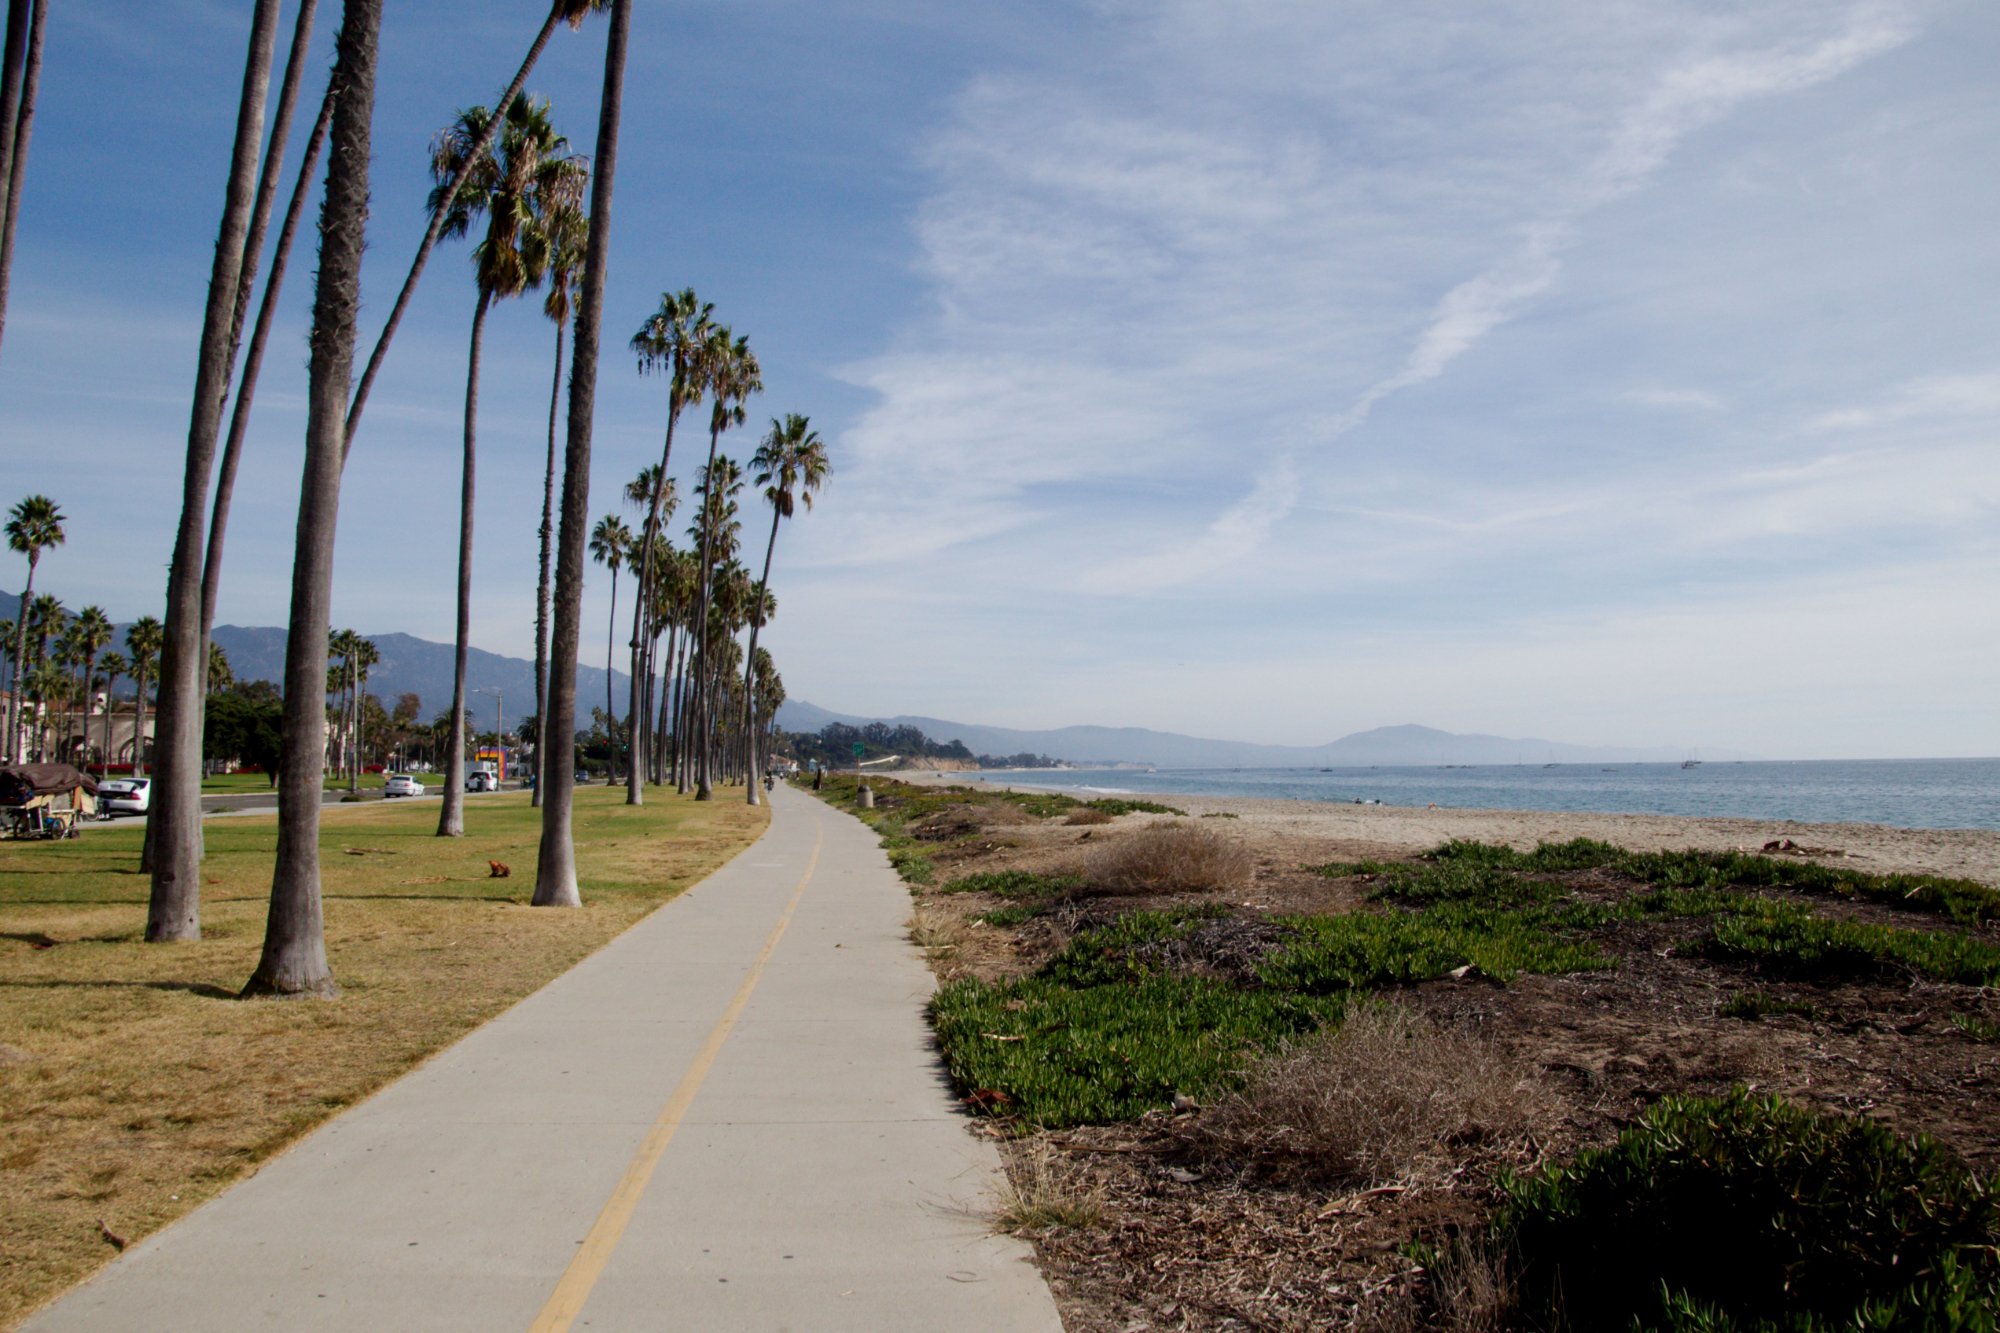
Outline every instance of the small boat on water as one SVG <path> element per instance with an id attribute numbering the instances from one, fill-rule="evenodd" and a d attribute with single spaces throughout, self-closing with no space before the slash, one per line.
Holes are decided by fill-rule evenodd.
<path id="1" fill-rule="evenodd" d="M 1701 761 L 1694 758 L 1688 758 L 1681 763 L 1680 767 L 1684 770 L 1690 770 L 1700 766 Z"/>

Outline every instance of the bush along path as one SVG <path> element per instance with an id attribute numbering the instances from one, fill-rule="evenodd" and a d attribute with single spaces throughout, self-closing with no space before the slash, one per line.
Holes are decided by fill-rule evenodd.
<path id="1" fill-rule="evenodd" d="M 1073 1330 L 1129 1327 L 1871 1329 L 1991 1328 L 2000 1297 L 1991 1173 L 2000 1160 L 1993 1082 L 2000 1074 L 2000 892 L 1974 881 L 1870 874 L 1749 854 L 1629 852 L 1587 839 L 1524 850 L 1454 842 L 1412 861 L 1349 860 L 1164 806 L 873 780 L 874 809 L 858 810 L 853 779 L 834 778 L 821 795 L 871 821 L 914 897 L 912 930 L 940 979 L 931 1017 L 954 1088 L 1011 1145 L 1012 1225 L 1034 1239 Z"/>

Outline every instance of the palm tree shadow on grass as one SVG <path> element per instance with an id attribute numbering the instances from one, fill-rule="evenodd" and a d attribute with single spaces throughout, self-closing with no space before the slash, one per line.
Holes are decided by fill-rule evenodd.
<path id="1" fill-rule="evenodd" d="M 0 989 L 147 989 L 163 991 L 181 991 L 204 998 L 235 1000 L 239 997 L 237 992 L 208 983 L 161 981 L 109 981 L 65 980 L 31 981 L 0 980 Z"/>

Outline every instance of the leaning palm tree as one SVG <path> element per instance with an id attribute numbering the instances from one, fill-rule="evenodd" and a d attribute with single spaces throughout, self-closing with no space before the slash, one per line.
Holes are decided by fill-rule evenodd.
<path id="1" fill-rule="evenodd" d="M 321 242 L 310 341 L 307 425 L 284 685 L 278 831 L 271 899 L 263 950 L 244 994 L 330 995 L 339 993 L 326 958 L 318 858 L 325 720 L 322 704 L 340 478 L 368 202 L 368 169 L 382 0 L 345 0 L 333 78 L 339 90 L 330 133 L 328 178 L 319 224 Z"/>
<path id="2" fill-rule="evenodd" d="M 146 848 L 141 859 L 152 870 L 146 940 L 155 942 L 199 939 L 199 865 L 202 848 L 199 795 L 203 720 L 201 590 L 210 484 L 234 355 L 234 320 L 249 228 L 279 7 L 277 0 L 256 0 L 223 211 L 209 279 L 184 463 L 181 507 L 169 565 L 162 659 L 157 780 L 149 802 Z"/>
<path id="3" fill-rule="evenodd" d="M 537 717 L 544 716 L 547 708 L 548 653 L 557 427 L 562 384 L 564 334 L 572 311 L 572 293 L 582 267 L 588 232 L 588 221 L 579 207 L 554 207 L 538 219 L 547 260 L 546 287 L 543 310 L 556 327 L 554 369 L 550 401 L 541 524 L 539 531 L 539 574 L 536 617 L 536 647 L 535 678 Z M 546 748 L 537 743 L 531 806 L 542 804 L 546 775 Z"/>
<path id="4" fill-rule="evenodd" d="M 766 597 L 779 523 L 794 516 L 796 503 L 801 501 L 809 511 L 830 470 L 824 443 L 804 415 L 788 414 L 782 421 L 773 418 L 770 429 L 751 460 L 756 484 L 773 508 L 773 520 L 755 606 L 761 611 Z M 754 706 L 756 696 L 753 679 L 745 675 L 745 735 L 751 747 L 749 757 L 748 804 L 760 804 Z M 752 617 L 746 672 L 754 667 L 757 660 L 757 637 L 764 618 L 761 613 Z"/>
<path id="5" fill-rule="evenodd" d="M 25 498 L 11 508 L 5 530 L 9 549 L 28 557 L 28 578 L 21 598 L 14 648 L 14 688 L 10 696 L 7 723 L 6 757 L 10 762 L 19 760 L 19 707 L 24 665 L 27 659 L 27 641 L 35 573 L 43 550 L 63 544 L 65 537 L 65 517 L 55 503 L 46 496 L 37 494 Z"/>
<path id="6" fill-rule="evenodd" d="M 0 177 L 4 177 L 4 193 L 0 193 L 0 331 L 3 331 L 13 252 L 42 60 L 48 0 L 35 0 L 31 17 L 24 14 L 27 0 L 11 0 L 7 35 L 4 76 L 0 76 L 0 100 L 6 107 L 0 120 L 0 137 L 4 137 L 5 149 L 0 151 Z"/>
<path id="7" fill-rule="evenodd" d="M 638 357 L 640 374 L 662 373 L 668 376 L 668 415 L 659 475 L 664 478 L 669 470 L 674 430 L 684 408 L 699 404 L 709 385 L 704 355 L 714 332 L 712 304 L 700 302 L 691 287 L 678 293 L 663 294 L 659 308 L 643 324 L 629 344 Z M 652 588 L 655 544 L 663 521 L 661 497 L 657 491 L 649 504 L 643 532 L 639 577 L 642 590 Z M 632 770 L 628 777 L 627 804 L 642 804 L 643 797 L 638 774 L 644 763 L 644 748 L 635 728 Z M 632 666 L 633 712 L 637 712 L 641 656 L 635 641 Z"/>
<path id="8" fill-rule="evenodd" d="M 607 633 L 607 719 L 614 718 L 612 678 L 615 672 L 615 646 L 617 575 L 631 551 L 634 537 L 623 521 L 615 515 L 604 515 L 591 532 L 589 548 L 592 559 L 608 568 L 611 574 L 611 607 Z M 611 755 L 611 770 L 615 777 L 617 755 L 614 736 Z"/>
<path id="9" fill-rule="evenodd" d="M 469 639 L 479 368 L 486 317 L 494 300 L 517 296 L 539 284 L 546 269 L 546 248 L 534 225 L 538 215 L 554 207 L 574 207 L 580 195 L 581 169 L 549 122 L 547 102 L 524 97 L 512 100 L 505 113 L 506 125 L 496 140 L 489 130 L 493 116 L 480 106 L 467 109 L 433 141 L 431 172 L 437 184 L 429 200 L 431 211 L 447 215 L 442 235 L 463 236 L 483 217 L 485 233 L 473 252 L 477 298 L 473 317 L 465 397 L 453 703 L 454 731 L 447 767 L 438 836 L 463 836 L 464 718 Z M 469 154 L 477 159 L 469 172 L 460 170 Z"/>
<path id="10" fill-rule="evenodd" d="M 566 750 L 575 730 L 577 657 L 581 630 L 581 606 L 586 559 L 591 441 L 612 208 L 632 0 L 613 0 L 595 152 L 590 214 L 592 222 L 577 310 L 563 487 L 562 520 L 557 559 L 552 658 L 546 715 L 539 720 L 539 734 L 565 747 L 562 760 L 549 766 L 532 903 L 537 906 L 580 906 L 572 828 L 574 772 Z"/>
<path id="11" fill-rule="evenodd" d="M 435 212 L 367 363 L 346 416 L 345 435 L 350 448 L 371 388 L 433 248 L 443 234 L 443 222 Z M 580 28 L 586 16 L 609 8 L 614 0 L 553 0 L 550 10 L 513 79 L 494 104 L 503 113 L 512 106 L 559 22 L 567 23 L 573 30 Z M 468 153 L 460 165 L 460 173 L 440 186 L 445 197 L 454 196 L 480 156 L 486 152 L 498 130 L 500 117 L 488 121 L 483 140 L 467 145 Z"/>
<path id="12" fill-rule="evenodd" d="M 126 639 L 136 691 L 133 771 L 137 777 L 146 774 L 146 725 L 149 688 L 156 672 L 163 638 L 162 625 L 156 617 L 142 617 L 127 628 Z"/>

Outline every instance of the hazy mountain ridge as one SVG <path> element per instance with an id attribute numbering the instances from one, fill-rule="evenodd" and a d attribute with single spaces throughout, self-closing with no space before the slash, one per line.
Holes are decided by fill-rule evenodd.
<path id="1" fill-rule="evenodd" d="M 935 741 L 961 740 L 976 753 L 1003 755 L 1031 752 L 1078 764 L 1121 763 L 1176 767 L 1343 767 L 1381 765 L 1678 762 L 1687 754 L 1675 747 L 1594 747 L 1542 740 L 1452 733 L 1414 724 L 1376 728 L 1317 745 L 1281 746 L 1202 738 L 1141 728 L 1074 726 L 1045 730 L 1001 728 L 912 715 L 876 719 L 833 713 L 807 703 L 789 701 L 779 710 L 779 724 L 788 730 L 815 731 L 834 721 L 856 726 L 876 721 L 916 727 Z M 1706 757 L 1718 759 L 1750 758 L 1734 751 L 1704 751 Z"/>
<path id="2" fill-rule="evenodd" d="M 1414 724 L 1380 727 L 1317 745 L 1267 745 L 1189 736 L 1136 727 L 1073 726 L 1039 730 L 999 727 L 914 715 L 878 718 L 836 713 L 804 701 L 789 700 L 779 709 L 779 725 L 789 731 L 816 732 L 829 723 L 911 725 L 936 741 L 962 740 L 974 753 L 994 755 L 1039 754 L 1075 764 L 1128 764 L 1196 768 L 1261 767 L 1341 767 L 1390 765 L 1679 762 L 1688 752 L 1674 747 L 1592 747 L 1543 740 L 1454 733 Z M 371 636 L 381 659 L 371 670 L 367 688 L 391 708 L 405 691 L 420 695 L 423 715 L 432 717 L 450 707 L 454 645 L 394 633 Z M 477 729 L 490 727 L 502 694 L 510 721 L 535 711 L 533 662 L 473 648 L 469 649 L 467 706 Z M 222 625 L 213 632 L 238 679 L 282 681 L 286 633 L 283 628 Z M 578 665 L 578 721 L 587 726 L 591 708 L 605 705 L 605 670 Z M 622 711 L 627 701 L 627 674 L 612 672 L 615 708 Z M 14 618 L 19 595 L 0 592 L 0 618 Z M 1748 754 L 1705 748 L 1701 757 L 1718 760 L 1748 759 Z M 119 624 L 112 645 L 122 650 L 125 625 Z"/>
<path id="3" fill-rule="evenodd" d="M 455 646 L 400 633 L 365 635 L 375 643 L 381 661 L 370 669 L 367 689 L 392 709 L 401 693 L 414 692 L 420 696 L 423 717 L 430 718 L 450 708 Z M 467 707 L 476 729 L 490 729 L 502 701 L 510 723 L 536 711 L 533 662 L 471 647 L 468 654 Z M 228 658 L 233 675 L 240 681 L 266 680 L 282 684 L 287 633 L 284 628 L 217 625 L 212 636 Z M 605 706 L 606 672 L 601 668 L 578 664 L 578 724 L 588 726 L 591 707 Z M 627 674 L 614 671 L 611 682 L 618 710 L 623 711 L 628 698 Z M 20 595 L 0 591 L 0 619 L 16 619 Z M 117 623 L 108 649 L 124 652 L 125 623 Z M 120 693 L 130 694 L 132 682 L 120 681 Z"/>

